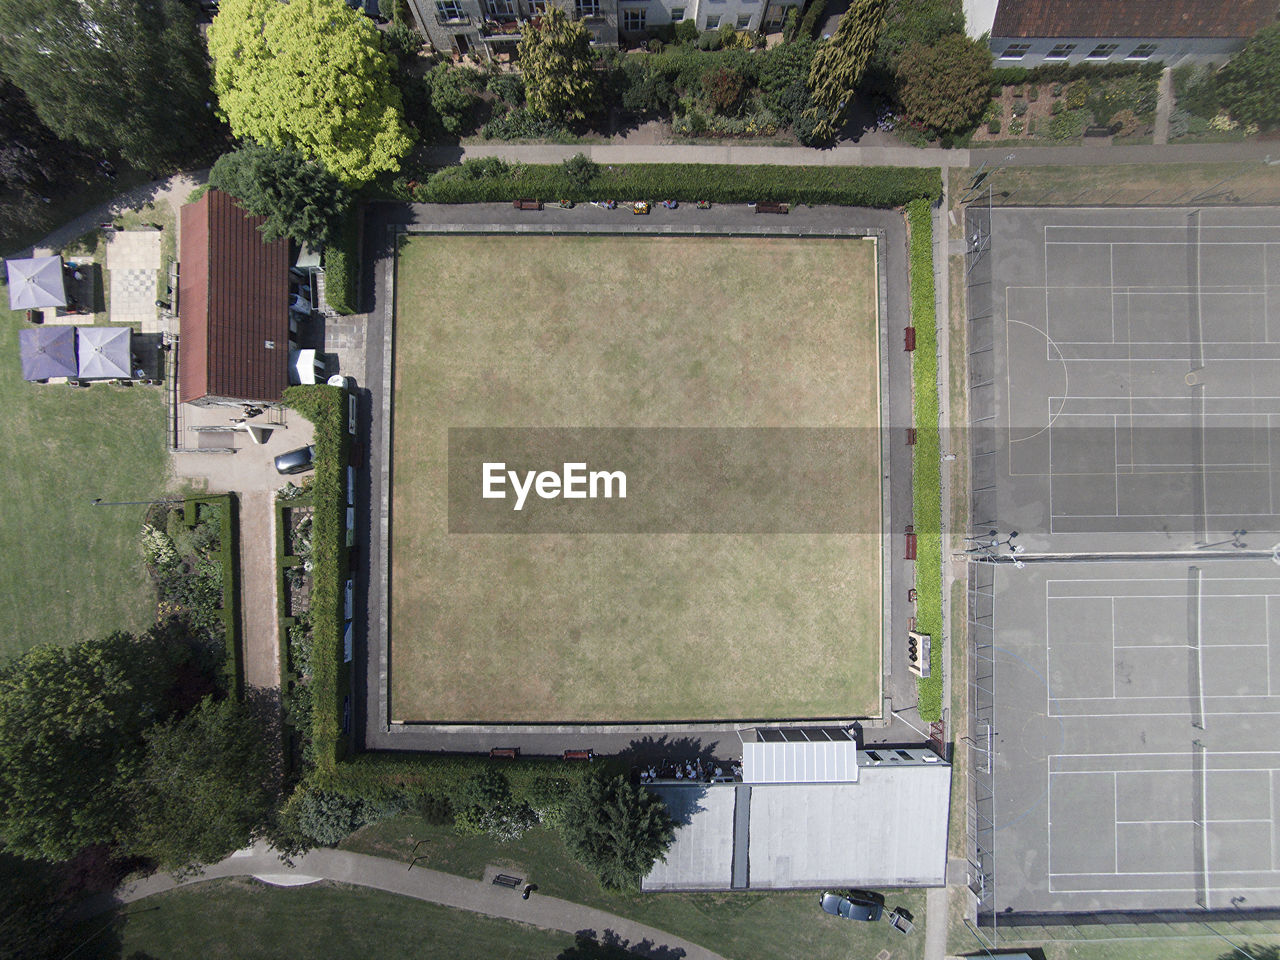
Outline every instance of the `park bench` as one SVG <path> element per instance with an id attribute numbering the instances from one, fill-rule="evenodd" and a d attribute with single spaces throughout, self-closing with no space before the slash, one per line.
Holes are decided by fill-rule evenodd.
<path id="1" fill-rule="evenodd" d="M 908 326 L 905 328 L 904 343 L 906 352 L 913 352 L 916 348 L 916 330 L 914 326 Z"/>
<path id="2" fill-rule="evenodd" d="M 917 536 L 912 525 L 907 525 L 905 533 L 906 539 L 906 550 L 904 559 L 915 561 L 917 554 Z"/>
<path id="3" fill-rule="evenodd" d="M 761 201 L 756 204 L 755 213 L 785 214 L 789 214 L 789 204 L 781 202 L 771 201 Z"/>
<path id="4" fill-rule="evenodd" d="M 508 759 L 515 760 L 518 755 L 518 748 L 492 748 L 489 754 L 491 759 Z"/>
<path id="5" fill-rule="evenodd" d="M 1111 127 L 1105 126 L 1089 126 L 1084 130 L 1083 135 L 1086 138 L 1100 138 L 1109 137 L 1113 135 L 1115 131 Z"/>
<path id="6" fill-rule="evenodd" d="M 589 749 L 585 750 L 565 750 L 563 756 L 563 760 L 576 760 L 589 761 L 593 759 L 593 751 Z"/>
<path id="7" fill-rule="evenodd" d="M 523 882 L 523 878 L 513 876 L 504 874 L 498 874 L 493 878 L 492 883 L 498 885 L 514 889 L 520 886 Z"/>
<path id="8" fill-rule="evenodd" d="M 543 204 L 541 201 L 532 199 L 518 199 L 513 202 L 513 207 L 518 210 L 543 210 Z"/>

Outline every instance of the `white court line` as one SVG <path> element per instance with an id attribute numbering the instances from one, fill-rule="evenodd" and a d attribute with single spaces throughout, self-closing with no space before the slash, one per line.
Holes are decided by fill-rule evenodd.
<path id="1" fill-rule="evenodd" d="M 1111 757 L 1165 757 L 1170 756 L 1186 758 L 1186 750 L 1167 750 L 1165 751 L 1116 752 L 1060 753 L 1048 754 L 1053 758 L 1078 758 Z M 1215 752 L 1215 756 L 1250 756 L 1265 755 L 1276 756 L 1280 761 L 1280 749 L 1275 750 L 1219 750 Z M 1280 770 L 1280 763 L 1273 769 Z"/>
<path id="2" fill-rule="evenodd" d="M 1117 824 L 1134 825 L 1157 824 L 1193 824 L 1198 821 L 1184 819 L 1154 819 L 1150 820 L 1117 820 Z M 1262 823 L 1272 823 L 1271 818 L 1240 818 L 1238 819 L 1216 819 L 1205 821 L 1209 824 Z M 1273 771 L 1258 771 L 1269 773 Z"/>
<path id="3" fill-rule="evenodd" d="M 1190 643 L 1170 643 L 1166 644 L 1116 644 L 1116 648 L 1131 649 L 1194 649 Z M 1252 647 L 1267 647 L 1267 644 L 1259 643 L 1221 643 L 1209 645 L 1214 649 L 1221 648 Z"/>
<path id="4" fill-rule="evenodd" d="M 1114 895 L 1137 894 L 1146 895 L 1157 894 L 1161 895 L 1190 892 L 1199 893 L 1199 887 L 1166 886 L 1143 888 L 1115 888 L 1055 889 L 1051 881 L 1047 892 L 1065 895 L 1077 894 L 1084 895 Z M 1233 885 L 1214 889 L 1206 893 L 1228 893 L 1235 894 L 1242 891 L 1269 893 L 1275 892 L 1276 885 L 1256 887 Z M 1131 940 L 1136 938 L 1091 938 L 1086 942 L 1091 943 L 1118 939 Z M 1172 874 L 1155 874 L 1161 876 L 1169 876 Z M 1121 874 L 1117 876 L 1129 876 L 1129 874 Z M 1230 871 L 1234 874 L 1243 871 Z M 1068 876 L 1063 873 L 1055 876 Z M 1087 873 L 1080 876 L 1092 876 Z M 1094 876 L 1111 876 L 1103 874 Z M 1264 873 L 1270 871 L 1254 871 Z M 1080 942 L 1072 939 L 1072 943 Z M 1179 934 L 1180 939 L 1185 935 Z"/>
<path id="5" fill-rule="evenodd" d="M 1118 774 L 1112 773 L 1113 785 L 1113 820 L 1115 821 L 1113 825 L 1113 873 L 1119 873 L 1118 859 L 1119 841 L 1118 835 L 1119 831 L 1118 802 Z"/>
<path id="6" fill-rule="evenodd" d="M 1170 773 L 1188 776 L 1192 774 L 1192 769 L 1160 768 L 1144 768 L 1130 769 L 1084 770 L 1049 770 L 1050 776 L 1072 776 L 1150 774 Z M 1258 773 L 1280 770 L 1280 768 L 1268 767 L 1216 767 L 1206 772 L 1217 773 Z M 1100 754 L 1096 756 L 1113 756 L 1122 758 L 1128 755 Z M 1185 758 L 1186 753 L 1176 755 Z"/>

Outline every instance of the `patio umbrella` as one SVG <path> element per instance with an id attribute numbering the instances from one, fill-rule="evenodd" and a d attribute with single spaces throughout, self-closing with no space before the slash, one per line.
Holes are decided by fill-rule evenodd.
<path id="1" fill-rule="evenodd" d="M 61 256 L 50 256 L 6 261 L 10 303 L 10 308 L 14 310 L 36 309 L 46 307 L 66 306 L 66 299 Z"/>
<path id="2" fill-rule="evenodd" d="M 131 327 L 118 327 L 95 326 L 76 328 L 79 338 L 79 377 L 89 379 L 116 378 L 131 378 Z"/>
<path id="3" fill-rule="evenodd" d="M 38 327 L 19 331 L 21 368 L 24 380 L 32 381 L 60 377 L 75 377 L 77 373 L 74 330 L 69 326 L 55 327 Z"/>

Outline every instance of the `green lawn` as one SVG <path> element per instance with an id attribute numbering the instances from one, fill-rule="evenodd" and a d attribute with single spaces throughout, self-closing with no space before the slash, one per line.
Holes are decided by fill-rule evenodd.
<path id="1" fill-rule="evenodd" d="M 22 314 L 9 311 L 7 287 L 0 283 L 0 438 L 7 456 L 3 473 L 5 497 L 0 523 L 0 655 L 14 655 L 42 641 L 68 642 L 118 629 L 139 630 L 154 619 L 154 595 L 143 570 L 137 538 L 145 506 L 92 507 L 91 500 L 142 500 L 162 495 L 167 482 L 168 464 L 165 441 L 165 405 L 159 388 L 114 388 L 101 384 L 78 391 L 63 385 L 30 384 L 21 380 L 18 331 L 26 325 Z"/>
<path id="2" fill-rule="evenodd" d="M 888 907 L 904 906 L 916 917 L 916 929 L 906 937 L 892 931 L 886 923 L 870 925 L 829 918 L 818 909 L 814 892 L 663 893 L 615 895 L 604 892 L 594 877 L 571 858 L 556 833 L 539 827 L 512 844 L 498 844 L 486 837 L 459 837 L 450 826 L 432 826 L 417 818 L 400 817 L 363 829 L 340 844 L 345 849 L 405 860 L 418 839 L 429 841 L 418 848 L 420 865 L 480 880 L 486 865 L 501 865 L 537 884 L 541 893 L 589 905 L 655 927 L 716 951 L 731 960 L 775 960 L 792 957 L 808 960 L 846 960 L 855 957 L 872 960 L 882 948 L 890 951 L 894 960 L 913 960 L 924 955 L 924 891 L 885 892 Z"/>
<path id="3" fill-rule="evenodd" d="M 404 244 L 397 269 L 392 560 L 391 691 L 393 717 L 409 721 L 594 721 L 867 716 L 880 708 L 880 453 L 875 248 L 868 240 L 595 237 L 419 237 Z M 848 446 L 858 465 L 841 483 L 840 500 L 857 520 L 842 534 L 449 534 L 448 529 L 448 427 L 850 427 Z"/>
<path id="4" fill-rule="evenodd" d="M 118 933 L 122 948 L 115 956 L 131 957 L 138 952 L 155 960 L 185 960 L 189 958 L 241 960 L 322 957 L 326 960 L 453 960 L 552 960 L 572 944 L 574 937 L 361 887 L 325 882 L 297 888 L 275 888 L 247 878 L 209 881 L 148 898 L 126 907 Z M 106 952 L 105 943 L 99 945 L 99 957 Z"/>

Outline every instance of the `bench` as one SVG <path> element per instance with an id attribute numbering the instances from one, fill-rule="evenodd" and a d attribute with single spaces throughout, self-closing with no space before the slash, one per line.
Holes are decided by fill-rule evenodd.
<path id="1" fill-rule="evenodd" d="M 540 200 L 526 199 L 518 199 L 513 202 L 513 207 L 518 210 L 543 210 L 543 204 Z"/>
<path id="2" fill-rule="evenodd" d="M 492 884 L 514 889 L 520 886 L 523 882 L 523 878 L 513 876 L 504 874 L 498 874 L 492 879 Z"/>
<path id="3" fill-rule="evenodd" d="M 761 201 L 756 204 L 755 213 L 785 214 L 789 214 L 789 204 L 781 202 L 771 201 Z"/>
<path id="4" fill-rule="evenodd" d="M 588 761 L 592 760 L 594 755 L 592 750 L 589 749 L 585 750 L 567 750 L 563 752 L 563 760 L 571 760 Z"/>
<path id="5" fill-rule="evenodd" d="M 917 556 L 917 536 L 912 525 L 908 525 L 905 532 L 906 546 L 904 559 L 914 561 Z"/>
<path id="6" fill-rule="evenodd" d="M 914 326 L 907 326 L 905 329 L 904 343 L 906 352 L 913 352 L 916 348 L 916 330 Z"/>
<path id="7" fill-rule="evenodd" d="M 906 442 L 908 446 L 914 446 L 917 441 L 917 428 L 907 428 L 906 435 Z"/>
<path id="8" fill-rule="evenodd" d="M 490 759 L 506 759 L 515 760 L 518 755 L 518 748 L 492 748 L 489 753 Z"/>

